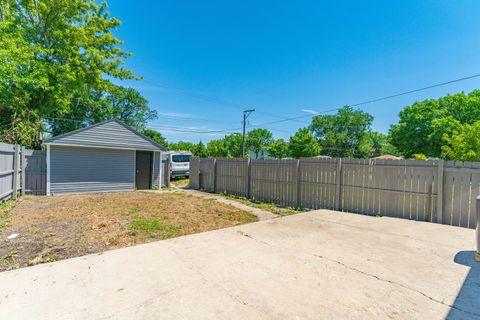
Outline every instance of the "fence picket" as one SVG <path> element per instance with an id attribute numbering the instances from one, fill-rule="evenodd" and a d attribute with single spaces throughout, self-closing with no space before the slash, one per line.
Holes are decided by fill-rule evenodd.
<path id="1" fill-rule="evenodd" d="M 305 158 L 298 160 L 265 160 L 196 158 L 191 157 L 191 176 L 190 187 L 214 192 L 215 184 L 218 192 L 225 192 L 274 203 L 287 207 L 300 206 L 313 209 L 322 208 L 373 215 L 377 214 L 423 221 L 441 222 L 463 227 L 476 228 L 474 200 L 480 193 L 480 163 L 462 163 L 447 161 L 385 160 L 317 158 Z"/>

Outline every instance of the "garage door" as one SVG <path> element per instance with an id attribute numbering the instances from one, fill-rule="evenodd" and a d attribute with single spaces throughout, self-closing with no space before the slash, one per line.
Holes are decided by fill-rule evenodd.
<path id="1" fill-rule="evenodd" d="M 131 150 L 121 150 L 94 148 L 70 147 L 52 146 L 50 148 L 50 190 L 52 194 L 61 194 L 95 192 L 120 191 L 130 191 L 135 189 L 135 151 Z"/>

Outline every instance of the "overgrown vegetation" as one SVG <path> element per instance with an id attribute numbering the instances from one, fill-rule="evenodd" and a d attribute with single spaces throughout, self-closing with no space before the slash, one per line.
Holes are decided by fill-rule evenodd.
<path id="1" fill-rule="evenodd" d="M 249 206 L 261 209 L 267 211 L 271 212 L 280 216 L 286 216 L 294 214 L 305 210 L 302 208 L 298 208 L 282 207 L 277 205 L 273 203 L 266 202 L 253 199 L 248 199 L 244 197 L 234 195 L 226 193 L 219 194 L 229 199 L 234 200 Z"/>
<path id="2" fill-rule="evenodd" d="M 14 200 L 7 200 L 3 202 L 0 202 L 0 235 L 3 235 L 3 230 L 4 232 L 5 227 L 7 227 L 10 221 L 11 216 L 10 212 L 14 206 L 15 202 Z"/>
<path id="3" fill-rule="evenodd" d="M 147 100 L 136 90 L 116 85 L 109 79 L 141 79 L 124 67 L 124 60 L 132 54 L 121 49 L 122 41 L 113 35 L 113 31 L 117 29 L 121 23 L 118 19 L 110 17 L 105 1 L 99 4 L 93 0 L 75 0 L 67 1 L 45 0 L 1 0 L 0 8 L 0 141 L 22 144 L 27 147 L 39 147 L 43 134 L 47 131 L 54 135 L 59 134 L 115 117 L 143 131 L 148 120 L 156 118 L 157 114 L 149 109 Z"/>
<path id="4" fill-rule="evenodd" d="M 257 221 L 255 216 L 231 206 L 207 199 L 178 193 L 128 192 L 130 193 L 91 194 L 51 197 L 30 197 L 17 203 L 11 210 L 0 243 L 0 271 L 59 260 L 131 245 L 158 240 Z M 13 233 L 20 235 L 9 241 L 4 238 Z"/>

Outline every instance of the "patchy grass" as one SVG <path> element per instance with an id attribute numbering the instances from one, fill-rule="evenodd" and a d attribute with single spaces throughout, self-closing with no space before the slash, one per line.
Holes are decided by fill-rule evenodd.
<path id="1" fill-rule="evenodd" d="M 228 205 L 211 200 L 181 193 L 158 193 L 137 191 L 137 192 L 90 194 L 47 197 L 32 197 L 2 205 L 0 209 L 0 224 L 3 228 L 0 232 L 0 271 L 6 270 L 100 252 L 121 247 L 242 224 L 258 220 L 255 216 Z M 18 237 L 12 240 L 5 240 L 11 233 L 19 233 Z"/>
<path id="2" fill-rule="evenodd" d="M 188 187 L 189 183 L 189 179 L 187 178 L 174 178 L 171 182 L 171 184 L 173 187 L 184 188 Z"/>
<path id="3" fill-rule="evenodd" d="M 15 206 L 19 201 L 20 200 L 10 200 L 12 199 L 1 202 L 0 203 L 0 236 L 3 232 L 3 231 L 8 225 L 9 224 L 11 215 L 10 212 Z"/>
<path id="4" fill-rule="evenodd" d="M 221 195 L 227 198 L 241 203 L 246 205 L 268 211 L 281 216 L 286 216 L 298 213 L 306 210 L 298 209 L 281 207 L 276 205 L 277 204 L 272 203 L 257 201 L 254 199 L 249 199 L 242 197 L 237 196 L 223 193 Z"/>

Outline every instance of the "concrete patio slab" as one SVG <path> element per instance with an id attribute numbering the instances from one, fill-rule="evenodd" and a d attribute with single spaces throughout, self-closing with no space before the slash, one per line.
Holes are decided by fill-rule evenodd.
<path id="1" fill-rule="evenodd" d="M 474 260 L 474 230 L 389 218 L 380 218 L 323 210 L 301 214 L 111 251 L 98 255 L 93 255 L 1 273 L 0 278 L 0 319 L 274 319 L 444 319 L 480 319 L 480 267 Z"/>

